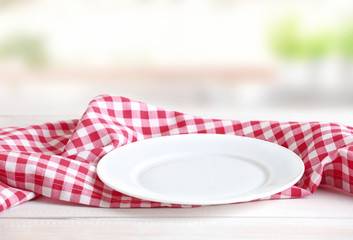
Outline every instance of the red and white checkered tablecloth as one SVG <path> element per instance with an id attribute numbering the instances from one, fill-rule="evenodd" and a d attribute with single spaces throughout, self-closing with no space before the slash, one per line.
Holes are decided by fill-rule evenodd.
<path id="1" fill-rule="evenodd" d="M 117 208 L 164 207 L 191 207 L 173 204 L 154 202 L 144 200 L 125 195 L 110 188 L 101 182 L 96 173 L 96 166 L 98 162 L 105 154 L 114 149 L 129 143 L 148 138 L 178 134 L 199 133 L 227 134 L 252 137 L 278 144 L 291 150 L 301 157 L 305 165 L 305 173 L 299 182 L 285 191 L 273 195 L 265 199 L 293 198 L 306 196 L 314 193 L 319 184 L 329 185 L 353 194 L 353 128 L 336 123 L 304 122 L 248 121 L 206 119 L 164 109 L 122 97 L 106 95 L 101 95 L 92 100 L 87 109 L 80 120 L 64 121 L 24 127 L 12 127 L 0 129 L 0 211 L 27 201 L 41 195 L 65 201 L 93 206 Z"/>

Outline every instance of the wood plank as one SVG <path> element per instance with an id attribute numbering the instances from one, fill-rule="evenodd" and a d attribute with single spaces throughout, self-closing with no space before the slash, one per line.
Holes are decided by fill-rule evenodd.
<path id="1" fill-rule="evenodd" d="M 49 199 L 42 197 L 12 208 L 0 213 L 0 219 L 33 218 L 83 218 L 92 217 L 137 218 L 142 218 L 146 217 L 161 218 L 181 217 L 186 218 L 200 217 L 204 218 L 223 217 L 234 218 L 245 217 L 249 218 L 264 217 L 274 217 L 317 218 L 321 217 L 330 218 L 349 218 L 353 217 L 353 203 L 352 205 L 353 196 L 326 188 L 321 188 L 311 196 L 304 198 L 297 199 L 275 200 L 227 205 L 212 206 L 189 209 L 175 209 L 167 208 L 145 209 L 109 209 L 83 206 Z"/>
<path id="2" fill-rule="evenodd" d="M 238 238 L 245 239 L 297 239 L 301 238 L 306 239 L 352 239 L 353 233 L 353 218 L 347 219 L 337 219 L 315 218 L 304 219 L 298 218 L 239 218 L 235 219 L 223 218 L 214 218 L 210 219 L 198 218 L 177 218 L 159 219 L 143 218 L 139 219 L 131 218 L 122 219 L 106 218 L 99 219 L 5 219 L 0 219 L 0 225 L 1 239 L 14 239 L 18 240 L 39 239 L 85 239 L 87 240 L 100 238 L 105 239 L 126 239 L 130 240 L 139 239 L 159 239 L 163 240 L 172 239 L 233 239 Z"/>

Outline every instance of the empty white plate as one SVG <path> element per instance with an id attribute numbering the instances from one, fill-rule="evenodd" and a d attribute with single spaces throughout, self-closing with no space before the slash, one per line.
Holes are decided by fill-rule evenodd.
<path id="1" fill-rule="evenodd" d="M 135 142 L 113 150 L 102 158 L 97 167 L 97 174 L 103 182 L 115 190 L 131 196 L 147 200 L 167 203 L 200 205 L 221 204 L 248 201 L 268 196 L 284 190 L 290 187 L 300 179 L 304 171 L 304 166 L 302 161 L 295 153 L 281 146 L 257 139 L 231 135 L 205 134 L 186 134 L 154 138 Z"/>

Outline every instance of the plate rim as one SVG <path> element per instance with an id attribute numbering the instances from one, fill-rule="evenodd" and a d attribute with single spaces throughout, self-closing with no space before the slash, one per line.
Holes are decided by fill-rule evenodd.
<path id="1" fill-rule="evenodd" d="M 236 135 L 227 134 L 205 133 L 192 133 L 188 134 L 178 134 L 154 137 L 145 139 L 139 140 L 111 150 L 101 158 L 96 167 L 96 172 L 100 180 L 106 185 L 114 190 L 134 198 L 138 198 L 142 200 L 169 204 L 192 205 L 213 205 L 228 204 L 245 202 L 252 201 L 267 197 L 285 190 L 292 186 L 299 181 L 302 177 L 305 171 L 305 166 L 302 159 L 295 153 L 291 150 L 278 144 L 274 143 L 264 140 L 251 137 Z M 291 155 L 298 160 L 297 163 L 299 163 L 298 169 L 299 173 L 296 177 L 284 184 L 277 188 L 270 191 L 264 192 L 261 194 L 247 194 L 243 197 L 229 197 L 222 199 L 200 201 L 200 200 L 195 201 L 191 200 L 181 201 L 168 201 L 161 199 L 148 196 L 134 192 L 130 192 L 115 186 L 110 183 L 109 179 L 107 180 L 101 172 L 102 165 L 106 158 L 113 152 L 118 151 L 122 149 L 127 146 L 133 145 L 142 144 L 147 141 L 149 142 L 158 141 L 162 139 L 168 138 L 191 137 L 195 136 L 200 137 L 200 135 L 210 135 L 220 137 L 228 137 L 242 139 L 247 139 L 247 141 L 261 142 L 261 144 L 266 144 L 279 149 L 286 152 Z"/>

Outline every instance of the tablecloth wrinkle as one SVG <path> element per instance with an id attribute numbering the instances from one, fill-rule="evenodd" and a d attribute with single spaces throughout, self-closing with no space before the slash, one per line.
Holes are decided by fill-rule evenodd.
<path id="1" fill-rule="evenodd" d="M 305 167 L 304 175 L 295 185 L 281 192 L 262 199 L 274 199 L 303 197 L 312 194 L 320 184 L 328 185 L 346 192 L 353 193 L 353 128 L 342 124 L 327 122 L 289 122 L 267 121 L 246 121 L 214 119 L 207 119 L 164 109 L 120 96 L 100 95 L 92 100 L 89 104 L 81 119 L 70 120 L 23 127 L 9 127 L 0 129 L 0 211 L 25 202 L 41 195 L 65 201 L 99 207 L 122 208 L 189 207 L 193 206 L 154 202 L 135 198 L 113 190 L 102 182 L 96 174 L 96 165 L 103 156 L 112 150 L 133 142 L 149 138 L 179 134 L 228 134 L 255 138 L 278 144 L 291 150 L 303 160 Z"/>

